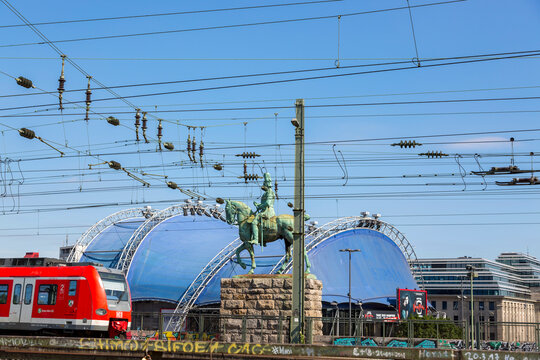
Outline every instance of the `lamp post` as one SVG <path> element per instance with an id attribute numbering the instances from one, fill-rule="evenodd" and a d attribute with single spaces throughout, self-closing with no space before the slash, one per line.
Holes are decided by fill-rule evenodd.
<path id="1" fill-rule="evenodd" d="M 358 299 L 357 304 L 360 308 L 361 312 L 360 313 L 360 326 L 361 330 L 360 333 L 360 337 L 363 337 L 363 330 L 364 326 L 363 321 L 364 312 L 362 304 L 363 306 L 363 304 L 361 300 L 359 300 Z M 356 333 L 358 330 L 359 329 L 356 329 Z"/>
<path id="2" fill-rule="evenodd" d="M 362 250 L 356 249 L 352 249 L 346 248 L 348 249 L 341 249 L 338 251 L 343 252 L 348 252 L 349 254 L 349 270 L 348 274 L 349 286 L 348 290 L 349 310 L 349 336 L 351 336 L 352 332 L 352 321 L 351 323 L 352 316 L 352 312 L 351 291 L 351 254 L 354 252 L 359 252 Z"/>
<path id="3" fill-rule="evenodd" d="M 460 321 L 462 321 L 463 322 L 465 320 L 464 315 L 464 301 L 467 297 L 464 294 L 463 284 L 463 280 L 464 276 L 461 276 L 460 279 L 460 291 L 461 295 L 457 297 L 460 299 L 460 306 L 461 314 Z"/>
<path id="4" fill-rule="evenodd" d="M 470 280 L 470 286 L 471 308 L 471 347 L 474 348 L 475 335 L 474 316 L 474 307 L 473 286 L 473 279 L 478 276 L 477 272 L 475 272 L 476 268 L 472 265 L 468 265 L 467 264 L 466 269 L 468 272 L 468 276 Z"/>

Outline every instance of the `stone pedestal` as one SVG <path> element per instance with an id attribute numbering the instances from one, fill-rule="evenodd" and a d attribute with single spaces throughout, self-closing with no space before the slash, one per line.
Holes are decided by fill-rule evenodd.
<path id="1" fill-rule="evenodd" d="M 292 304 L 292 275 L 245 275 L 233 278 L 226 278 L 221 280 L 221 304 L 220 311 L 221 319 L 222 341 L 229 342 L 285 343 L 289 342 L 289 327 Z M 305 314 L 306 318 L 312 317 L 317 319 L 306 321 L 307 336 L 317 336 L 322 335 L 322 323 L 320 319 L 322 315 L 322 282 L 315 279 L 305 279 Z"/>

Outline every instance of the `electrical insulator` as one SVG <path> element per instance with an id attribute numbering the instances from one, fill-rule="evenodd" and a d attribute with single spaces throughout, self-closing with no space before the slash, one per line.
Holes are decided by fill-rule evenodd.
<path id="1" fill-rule="evenodd" d="M 109 167 L 115 170 L 120 170 L 122 168 L 120 163 L 115 161 L 110 161 L 107 163 L 109 166 Z"/>
<path id="2" fill-rule="evenodd" d="M 147 112 L 143 112 L 142 125 L 142 130 L 143 138 L 145 139 L 145 143 L 149 143 L 149 142 L 146 136 L 147 122 L 146 116 Z"/>
<path id="3" fill-rule="evenodd" d="M 430 151 L 432 152 L 421 153 L 417 155 L 421 156 L 425 156 L 429 158 L 440 158 L 445 157 L 450 155 L 443 153 L 440 150 L 439 152 L 435 151 Z"/>
<path id="4" fill-rule="evenodd" d="M 114 126 L 118 126 L 120 123 L 118 119 L 112 116 L 110 116 L 107 118 L 107 122 L 110 124 Z"/>
<path id="5" fill-rule="evenodd" d="M 222 164 L 221 164 L 217 163 L 219 164 L 214 164 L 213 167 L 214 169 L 219 171 L 223 170 Z"/>
<path id="6" fill-rule="evenodd" d="M 254 152 L 244 152 L 240 154 L 236 154 L 235 156 L 245 158 L 253 158 L 261 156 L 262 155 L 257 154 Z"/>
<path id="7" fill-rule="evenodd" d="M 204 144 L 202 140 L 202 138 L 200 143 L 199 150 L 199 156 L 201 167 L 201 168 L 205 167 L 203 165 L 203 158 L 204 148 Z"/>
<path id="8" fill-rule="evenodd" d="M 171 151 L 174 150 L 174 144 L 170 142 L 164 142 L 163 145 L 166 149 Z"/>
<path id="9" fill-rule="evenodd" d="M 158 119 L 157 135 L 158 139 L 158 143 L 159 151 L 162 151 L 162 146 L 161 142 L 162 136 L 162 128 L 163 130 L 162 123 L 162 119 Z"/>
<path id="10" fill-rule="evenodd" d="M 171 181 L 169 181 L 168 183 L 167 181 L 167 186 L 172 189 L 177 189 L 178 187 L 178 186 L 175 182 Z"/>
<path id="11" fill-rule="evenodd" d="M 238 176 L 239 179 L 244 179 L 246 184 L 248 181 L 252 181 L 257 180 L 263 178 L 256 174 L 245 174 L 241 176 Z"/>
<path id="12" fill-rule="evenodd" d="M 64 75 L 65 55 L 61 55 L 62 61 L 61 74 L 58 81 L 59 81 L 58 94 L 59 92 L 59 110 L 63 110 L 64 109 L 63 104 L 63 94 L 65 90 L 64 87 L 65 79 Z"/>
<path id="13" fill-rule="evenodd" d="M 19 77 L 15 79 L 18 85 L 19 85 L 26 88 L 33 88 L 35 87 L 30 79 L 28 79 L 22 76 L 19 76 Z"/>
<path id="14" fill-rule="evenodd" d="M 22 128 L 18 130 L 18 131 L 20 135 L 21 136 L 28 139 L 37 139 L 48 146 L 57 151 L 62 155 L 63 157 L 64 153 L 46 141 L 40 137 L 35 135 L 35 131 L 26 128 Z"/>
<path id="15" fill-rule="evenodd" d="M 88 83 L 86 93 L 86 115 L 84 120 L 88 121 L 89 119 L 89 113 L 91 101 L 91 96 L 92 92 L 90 88 L 90 82 L 92 77 L 91 76 L 87 76 L 88 80 Z"/>
<path id="16" fill-rule="evenodd" d="M 35 137 L 35 132 L 32 130 L 26 128 L 22 128 L 18 130 L 20 135 L 21 136 L 28 139 L 34 139 Z"/>
<path id="17" fill-rule="evenodd" d="M 191 153 L 192 161 L 195 163 L 197 163 L 195 156 L 196 150 L 196 143 L 195 136 L 193 136 L 193 139 L 191 143 L 192 145 L 191 149 Z"/>
<path id="18" fill-rule="evenodd" d="M 191 156 L 191 138 L 189 133 L 188 134 L 187 142 L 187 146 L 186 148 L 188 156 L 190 160 L 190 161 L 194 161 L 193 160 Z M 189 127 L 188 130 L 189 131 Z"/>
<path id="19" fill-rule="evenodd" d="M 140 141 L 139 136 L 140 117 L 140 109 L 136 108 L 135 122 L 136 140 L 137 142 Z"/>
<path id="20" fill-rule="evenodd" d="M 393 146 L 398 146 L 401 148 L 414 148 L 417 146 L 422 146 L 422 144 L 421 143 L 417 143 L 415 140 L 411 141 L 406 141 L 402 140 L 398 143 L 394 143 L 390 145 Z"/>

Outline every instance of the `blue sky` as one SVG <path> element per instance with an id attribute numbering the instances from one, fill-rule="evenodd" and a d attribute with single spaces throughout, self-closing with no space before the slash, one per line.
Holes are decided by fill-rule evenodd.
<path id="1" fill-rule="evenodd" d="M 205 167 L 191 166 L 185 152 L 156 152 L 156 118 L 149 117 L 150 144 L 134 143 L 134 111 L 121 100 L 92 102 L 90 122 L 84 122 L 82 112 L 67 103 L 63 116 L 55 106 L 46 106 L 47 111 L 36 112 L 32 109 L 0 110 L 0 151 L 3 175 L 0 224 L 1 257 L 19 256 L 28 250 L 54 257 L 67 236 L 71 244 L 91 225 L 111 213 L 132 206 L 150 204 L 159 209 L 184 199 L 182 193 L 167 188 L 162 177 L 142 176 L 141 172 L 164 175 L 184 188 L 208 195 L 253 200 L 261 194 L 257 183 L 246 185 L 236 178 L 244 169 L 235 154 L 244 151 L 244 145 L 262 155 L 255 164 L 248 161 L 248 172 L 259 173 L 264 168 L 277 175 L 281 199 L 276 206 L 279 212 L 291 211 L 285 205 L 293 190 L 293 146 L 287 145 L 294 141 L 291 123 L 295 98 L 306 99 L 306 209 L 319 224 L 365 211 L 382 214 L 382 219 L 397 226 L 414 245 L 419 257 L 476 256 L 494 258 L 502 251 L 520 251 L 539 256 L 539 186 L 499 187 L 494 180 L 510 180 L 512 176 L 489 177 L 485 191 L 480 178 L 469 174 L 479 168 L 472 155 L 478 153 L 482 168 L 510 165 L 510 136 L 515 140 L 516 166 L 530 170 L 530 152 L 539 152 L 540 131 L 491 133 L 497 131 L 538 129 L 539 99 L 425 104 L 313 107 L 309 105 L 376 103 L 461 99 L 540 97 L 539 57 L 533 57 L 323 79 L 135 98 L 129 101 L 146 111 L 185 110 L 181 112 L 154 113 L 163 119 L 163 141 L 172 141 L 177 150 L 184 150 L 188 129 L 179 124 L 204 127 Z M 406 0 L 366 1 L 345 0 L 325 3 L 233 11 L 37 26 L 51 40 L 148 32 L 335 15 L 329 19 L 113 39 L 57 43 L 58 47 L 91 75 L 108 86 L 295 70 L 334 67 L 338 48 L 337 15 L 406 6 Z M 411 9 L 420 59 L 450 57 L 540 49 L 540 3 L 534 0 L 506 1 L 472 0 Z M 411 59 L 416 56 L 407 9 L 341 18 L 339 43 L 341 67 Z M 247 1 L 161 2 L 66 2 L 14 1 L 10 3 L 32 22 L 108 17 L 248 6 L 255 4 Z M 0 70 L 10 75 L 30 77 L 38 88 L 55 93 L 60 69 L 59 55 L 46 45 L 6 47 L 1 46 L 41 41 L 28 27 L 0 28 Z M 115 89 L 122 96 L 192 89 L 376 69 L 372 67 L 237 79 Z M 0 109 L 58 102 L 52 95 L 43 94 L 34 96 L 0 97 Z M 124 173 L 108 169 L 106 165 L 89 170 L 87 166 L 101 161 L 84 153 L 88 150 L 103 160 L 114 160 L 153 185 L 146 190 Z M 12 128 L 33 128 L 38 136 L 57 144 L 68 156 L 63 158 L 39 141 L 23 139 Z M 17 86 L 14 80 L 0 73 L 0 96 L 40 91 Z M 68 64 L 65 71 L 67 90 L 86 88 L 86 77 Z M 339 142 L 380 138 L 413 139 L 425 144 L 418 149 L 400 149 L 389 145 L 397 140 Z M 20 20 L 2 4 L 0 8 L 0 24 L 20 24 Z M 452 156 L 442 159 L 424 159 L 416 154 L 425 151 L 442 151 Z M 84 101 L 84 91 L 64 93 L 66 101 Z M 424 138 L 420 136 L 478 132 L 478 135 Z M 112 114 L 125 126 L 113 127 L 103 119 Z M 105 90 L 94 90 L 93 99 L 111 97 Z M 109 206 L 71 210 L 66 208 L 93 204 Z M 266 109 L 200 111 L 245 107 Z M 462 180 L 456 154 L 467 175 Z M 256 2 L 262 5 L 284 3 L 278 0 Z M 210 167 L 223 162 L 223 174 Z M 412 6 L 429 2 L 410 0 Z M 201 129 L 195 131 L 199 143 Z"/>

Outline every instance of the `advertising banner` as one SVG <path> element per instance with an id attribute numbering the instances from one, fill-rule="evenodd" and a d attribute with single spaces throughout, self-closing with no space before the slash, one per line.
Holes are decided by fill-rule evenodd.
<path id="1" fill-rule="evenodd" d="M 397 289 L 398 311 L 400 319 L 406 319 L 415 314 L 419 317 L 424 317 L 427 313 L 427 291 L 421 290 L 401 289 Z"/>

